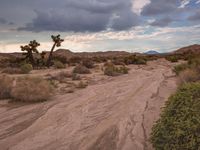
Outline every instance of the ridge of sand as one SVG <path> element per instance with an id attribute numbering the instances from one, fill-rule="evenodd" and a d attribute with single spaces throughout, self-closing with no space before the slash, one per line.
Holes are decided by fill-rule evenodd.
<path id="1" fill-rule="evenodd" d="M 25 105 L 21 106 L 9 107 L 5 104 L 0 103 L 0 148 L 3 150 L 59 150 L 151 150 L 152 148 L 148 141 L 153 123 L 158 119 L 161 107 L 163 107 L 166 100 L 176 89 L 176 79 L 172 71 L 172 64 L 164 60 L 155 61 L 149 62 L 147 66 L 142 66 L 138 67 L 134 66 L 130 66 L 131 69 L 129 74 L 105 80 L 74 93 L 55 97 L 52 101 L 36 104 Z"/>

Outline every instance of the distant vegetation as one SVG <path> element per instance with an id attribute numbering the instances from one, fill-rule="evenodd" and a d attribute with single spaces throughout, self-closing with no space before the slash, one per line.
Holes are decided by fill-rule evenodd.
<path id="1" fill-rule="evenodd" d="M 73 70 L 73 73 L 82 74 L 90 74 L 91 73 L 89 69 L 86 67 L 82 65 L 80 65 L 76 66 Z"/>
<path id="2" fill-rule="evenodd" d="M 111 63 L 106 63 L 108 64 L 105 64 L 104 74 L 110 76 L 117 76 L 123 74 L 128 74 L 128 68 L 124 66 L 122 66 L 118 67 Z"/>

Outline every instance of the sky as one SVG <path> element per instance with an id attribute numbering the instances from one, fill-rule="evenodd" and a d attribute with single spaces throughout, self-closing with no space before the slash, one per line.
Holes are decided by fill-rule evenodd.
<path id="1" fill-rule="evenodd" d="M 85 51 L 89 52 L 100 51 L 117 51 L 144 52 L 150 50 L 155 50 L 161 52 L 167 52 L 175 50 L 178 48 L 194 44 L 200 44 L 200 0 L 64 0 L 60 1 L 50 0 L 0 0 L 0 52 L 20 52 L 20 46 L 27 44 L 32 40 L 37 40 L 41 45 L 38 49 L 42 51 L 50 50 L 52 44 L 51 35 L 55 35 L 60 34 L 63 39 L 65 39 L 60 48 L 70 49 L 75 52 Z"/>

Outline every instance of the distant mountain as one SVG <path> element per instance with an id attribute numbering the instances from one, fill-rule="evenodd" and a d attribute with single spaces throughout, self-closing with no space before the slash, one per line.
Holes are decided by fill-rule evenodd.
<path id="1" fill-rule="evenodd" d="M 158 54 L 161 54 L 159 52 L 152 50 L 148 51 L 143 54 L 153 55 Z"/>
<path id="2" fill-rule="evenodd" d="M 178 49 L 179 50 L 174 51 L 174 53 L 178 54 L 189 53 L 193 53 L 200 54 L 200 45 L 196 44 L 194 45 L 192 45 Z"/>

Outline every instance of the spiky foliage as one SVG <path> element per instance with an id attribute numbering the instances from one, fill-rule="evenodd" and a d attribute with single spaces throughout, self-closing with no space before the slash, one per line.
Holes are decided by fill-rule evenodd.
<path id="1" fill-rule="evenodd" d="M 39 46 L 41 45 L 35 40 L 31 41 L 30 42 L 28 45 L 22 46 L 21 45 L 21 50 L 27 52 L 25 53 L 24 53 L 26 61 L 29 63 L 31 63 L 34 67 L 35 63 L 35 60 L 33 54 L 34 53 L 39 53 L 37 49 L 38 45 Z"/>
<path id="2" fill-rule="evenodd" d="M 52 62 L 53 54 L 53 50 L 54 52 L 55 47 L 60 47 L 62 42 L 65 40 L 63 39 L 62 38 L 61 40 L 60 35 L 54 36 L 53 34 L 51 37 L 54 43 L 51 49 L 47 62 L 47 67 L 51 67 L 50 66 Z"/>
<path id="3" fill-rule="evenodd" d="M 40 59 L 37 59 L 37 66 L 40 67 L 44 67 L 46 65 L 45 62 L 46 64 L 45 59 L 46 52 L 42 51 L 44 52 L 40 53 Z"/>

